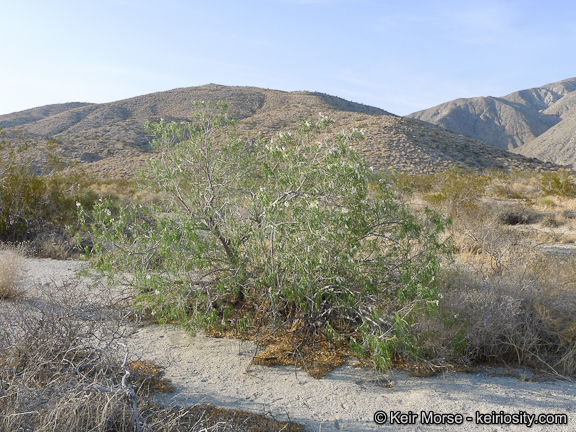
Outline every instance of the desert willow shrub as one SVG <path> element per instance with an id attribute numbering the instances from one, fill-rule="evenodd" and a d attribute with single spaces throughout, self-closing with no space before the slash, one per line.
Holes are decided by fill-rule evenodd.
<path id="1" fill-rule="evenodd" d="M 161 122 L 147 125 L 147 131 L 156 137 L 153 146 L 160 154 L 145 178 L 147 186 L 165 198 L 159 207 L 132 205 L 115 213 L 102 201 L 89 216 L 95 245 L 93 253 L 98 265 L 112 280 L 124 270 L 134 274 L 130 282 L 139 292 L 138 303 L 162 321 L 178 322 L 191 330 L 201 325 L 232 325 L 270 335 L 270 329 L 295 327 L 308 329 L 310 338 L 321 333 L 332 338 L 347 332 L 355 353 L 371 355 L 379 368 L 387 366 L 393 353 L 417 353 L 417 335 L 412 330 L 413 317 L 438 305 L 434 279 L 440 261 L 449 249 L 439 240 L 447 222 L 432 211 L 412 212 L 409 207 L 395 198 L 390 185 L 380 181 L 377 193 L 369 193 L 370 169 L 351 145 L 364 136 L 357 130 L 333 132 L 333 121 L 323 115 L 316 123 L 304 122 L 297 131 L 280 133 L 268 140 L 239 136 L 222 103 L 217 106 L 196 103 L 195 121 L 189 124 Z"/>

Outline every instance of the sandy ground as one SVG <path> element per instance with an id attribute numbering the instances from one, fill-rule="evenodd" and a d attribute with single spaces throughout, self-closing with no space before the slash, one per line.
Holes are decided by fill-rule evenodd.
<path id="1" fill-rule="evenodd" d="M 576 431 L 576 383 L 564 381 L 533 382 L 505 376 L 495 377 L 487 372 L 476 374 L 449 373 L 429 378 L 415 378 L 402 371 L 393 371 L 383 376 L 367 369 L 358 369 L 346 365 L 317 380 L 292 367 L 267 367 L 251 365 L 254 346 L 234 340 L 208 338 L 201 336 L 191 337 L 179 329 L 149 325 L 136 328 L 134 333 L 127 341 L 133 355 L 156 363 L 165 367 L 166 376 L 176 387 L 175 393 L 157 396 L 163 402 L 182 405 L 200 402 L 218 406 L 271 414 L 280 419 L 288 418 L 306 425 L 312 431 L 438 431 L 442 430 L 469 431 L 519 431 L 528 428 L 537 431 Z M 57 284 L 70 277 L 83 266 L 79 261 L 58 261 L 46 259 L 25 259 L 24 285 L 30 288 L 34 284 Z M 568 414 L 568 425 L 528 425 L 540 414 Z M 447 426 L 443 424 L 424 424 L 427 418 L 421 413 L 453 414 L 452 420 L 461 423 Z M 374 418 L 377 411 L 385 421 L 383 425 L 376 424 Z M 501 424 L 502 420 L 522 423 L 508 425 Z M 515 414 L 508 418 L 497 414 Z"/>

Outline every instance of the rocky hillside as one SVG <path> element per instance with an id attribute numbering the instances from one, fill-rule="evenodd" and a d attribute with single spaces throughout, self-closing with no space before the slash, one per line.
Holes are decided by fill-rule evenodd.
<path id="1" fill-rule="evenodd" d="M 375 169 L 391 169 L 415 172 L 432 172 L 454 164 L 477 169 L 495 168 L 532 170 L 549 169 L 551 165 L 505 151 L 425 122 L 399 117 L 380 109 L 347 101 L 341 98 L 313 92 L 287 92 L 249 87 L 230 87 L 211 84 L 203 86 L 171 90 L 104 104 L 73 103 L 48 106 L 0 116 L 0 124 L 3 128 L 0 157 L 7 157 L 11 151 L 19 161 L 29 160 L 40 169 L 46 170 L 61 165 L 69 169 L 83 169 L 99 177 L 129 177 L 148 159 L 154 156 L 149 144 L 151 138 L 144 133 L 144 122 L 162 119 L 188 122 L 192 114 L 191 101 L 227 101 L 229 108 L 229 114 L 238 119 L 241 128 L 255 130 L 268 137 L 280 130 L 296 128 L 301 119 L 316 119 L 320 112 L 334 117 L 339 128 L 357 127 L 365 130 L 366 140 L 357 146 Z"/>
<path id="2" fill-rule="evenodd" d="M 499 148 L 563 165 L 572 166 L 576 163 L 576 89 L 576 77 L 540 87 L 516 92 L 503 97 L 482 97 L 459 99 L 411 114 L 407 117 L 432 123 L 446 128 L 454 132 L 474 138 Z"/>

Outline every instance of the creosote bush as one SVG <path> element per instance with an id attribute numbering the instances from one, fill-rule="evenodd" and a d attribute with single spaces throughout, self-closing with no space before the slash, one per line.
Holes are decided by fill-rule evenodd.
<path id="1" fill-rule="evenodd" d="M 566 171 L 559 171 L 555 172 L 549 172 L 543 173 L 539 180 L 539 185 L 542 192 L 545 196 L 552 195 L 563 197 L 572 197 L 576 196 L 576 182 L 573 177 Z"/>
<path id="2" fill-rule="evenodd" d="M 233 122 L 227 118 L 224 104 L 196 103 L 195 121 L 189 124 L 162 121 L 147 125 L 147 131 L 156 137 L 152 147 L 160 154 L 145 178 L 147 186 L 165 198 L 161 205 L 132 205 L 113 212 L 105 201 L 95 206 L 93 213 L 81 212 L 94 238 L 93 258 L 99 268 L 114 282 L 125 270 L 134 274 L 130 282 L 138 290 L 138 304 L 161 322 L 175 322 L 188 328 L 236 329 L 261 341 L 281 332 L 293 333 L 293 350 L 297 353 L 319 341 L 348 342 L 356 355 L 368 355 L 379 369 L 388 367 L 394 354 L 418 358 L 418 339 L 427 336 L 414 331 L 413 322 L 417 315 L 437 309 L 435 277 L 439 264 L 450 248 L 439 239 L 448 222 L 430 210 L 414 211 L 393 196 L 392 186 L 381 180 L 376 194 L 367 193 L 371 172 L 351 144 L 364 136 L 360 130 L 334 132 L 331 118 L 322 115 L 317 122 L 303 122 L 297 131 L 278 133 L 271 141 L 237 134 Z"/>
<path id="3" fill-rule="evenodd" d="M 452 166 L 446 170 L 438 172 L 432 176 L 432 191 L 424 198 L 430 203 L 440 207 L 443 212 L 453 217 L 457 217 L 467 212 L 473 212 L 477 207 L 479 201 L 485 194 L 488 178 L 479 174 L 473 170 L 465 170 Z"/>
<path id="4" fill-rule="evenodd" d="M 37 175 L 30 164 L 17 164 L 12 159 L 4 163 L 0 163 L 0 241 L 18 242 L 34 240 L 40 233 L 51 232 L 64 232 L 65 225 L 73 225 L 77 220 L 76 202 L 80 203 L 87 208 L 91 208 L 96 196 L 87 189 L 87 185 L 82 177 L 73 175 L 68 177 L 60 176 L 56 173 L 48 176 Z"/>

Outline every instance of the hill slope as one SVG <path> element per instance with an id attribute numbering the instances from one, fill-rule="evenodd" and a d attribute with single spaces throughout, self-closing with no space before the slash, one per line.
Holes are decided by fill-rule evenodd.
<path id="1" fill-rule="evenodd" d="M 574 148 L 574 132 L 576 128 L 576 78 L 570 78 L 562 81 L 545 85 L 541 87 L 518 91 L 503 97 L 482 97 L 459 99 L 411 114 L 407 117 L 425 121 L 482 141 L 499 148 L 513 151 L 524 155 L 554 162 L 563 165 L 573 165 L 576 161 L 576 152 Z"/>
<path id="2" fill-rule="evenodd" d="M 31 159 L 35 166 L 41 168 L 59 161 L 69 167 L 76 165 L 99 176 L 130 177 L 143 162 L 154 155 L 149 146 L 150 138 L 144 131 L 145 120 L 155 121 L 161 118 L 178 121 L 189 121 L 192 116 L 191 101 L 205 100 L 215 102 L 221 100 L 228 102 L 230 116 L 239 119 L 239 126 L 244 129 L 255 129 L 265 136 L 270 136 L 280 130 L 296 128 L 301 119 L 316 119 L 321 112 L 335 118 L 338 128 L 358 127 L 365 130 L 366 140 L 357 146 L 375 169 L 394 169 L 415 172 L 431 172 L 455 164 L 472 168 L 547 169 L 546 165 L 487 145 L 478 141 L 423 122 L 398 117 L 381 109 L 351 102 L 336 97 L 314 92 L 287 92 L 249 87 L 231 87 L 211 84 L 205 86 L 185 88 L 150 94 L 105 104 L 89 104 L 77 103 L 47 106 L 0 117 L 0 124 L 7 125 L 2 132 L 5 143 L 0 153 L 15 150 L 19 160 Z"/>

